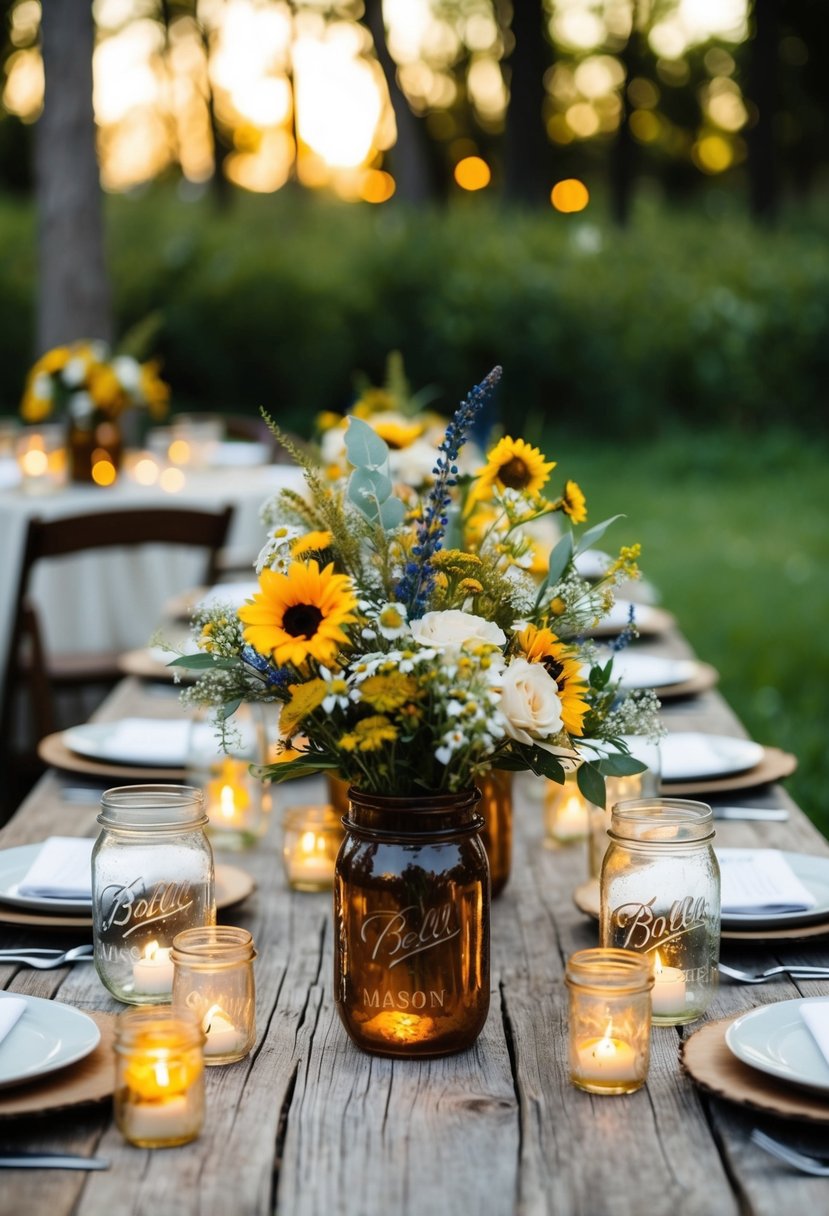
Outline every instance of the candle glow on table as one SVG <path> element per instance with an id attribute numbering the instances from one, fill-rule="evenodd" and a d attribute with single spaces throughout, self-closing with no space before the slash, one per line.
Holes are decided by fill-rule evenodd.
<path id="1" fill-rule="evenodd" d="M 251 798 L 247 788 L 248 767 L 246 762 L 227 757 L 222 761 L 217 774 L 208 784 L 206 792 L 207 812 L 212 822 L 222 825 L 235 826 L 246 819 L 251 803 Z"/>
<path id="2" fill-rule="evenodd" d="M 335 862 L 343 834 L 342 823 L 330 806 L 318 807 L 293 807 L 286 813 L 283 856 L 286 875 L 291 886 L 298 890 L 319 891 L 333 887 Z"/>
<path id="3" fill-rule="evenodd" d="M 184 1143 L 194 1138 L 200 1128 L 202 1116 L 201 1096 L 196 1094 L 194 1089 L 202 1075 L 202 1066 L 197 1054 L 178 1049 L 169 1035 L 160 1036 L 149 1033 L 131 1044 L 131 1050 L 123 1065 L 116 1102 L 119 1124 L 124 1135 L 131 1142 L 147 1146 Z"/>
<path id="4" fill-rule="evenodd" d="M 205 1057 L 236 1055 L 245 1047 L 247 1037 L 246 1033 L 236 1027 L 228 1015 L 218 1004 L 213 1004 L 202 1019 L 202 1028 L 206 1036 L 206 1041 L 203 1049 Z"/>
<path id="5" fill-rule="evenodd" d="M 568 844 L 585 838 L 589 831 L 589 809 L 587 801 L 578 789 L 572 783 L 568 783 L 563 787 L 551 782 L 548 789 L 546 811 L 546 839 L 554 844 Z"/>
<path id="6" fill-rule="evenodd" d="M 652 1009 L 654 1017 L 671 1016 L 685 1012 L 686 984 L 684 972 L 679 968 L 663 966 L 658 951 L 655 951 L 653 972 L 654 976 L 654 985 L 652 991 Z"/>
<path id="7" fill-rule="evenodd" d="M 143 957 L 133 964 L 133 976 L 135 992 L 147 995 L 160 995 L 172 992 L 174 970 L 169 948 L 161 947 L 156 941 L 152 941 L 145 946 Z"/>
<path id="8" fill-rule="evenodd" d="M 598 1083 L 607 1082 L 636 1082 L 639 1076 L 639 1066 L 635 1052 L 629 1043 L 613 1036 L 612 1020 L 607 1025 L 604 1035 L 600 1038 L 580 1040 L 576 1045 L 579 1072 L 581 1079 Z"/>

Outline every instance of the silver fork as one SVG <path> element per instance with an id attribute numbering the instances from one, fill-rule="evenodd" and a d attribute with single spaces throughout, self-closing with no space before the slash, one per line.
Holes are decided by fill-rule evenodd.
<path id="1" fill-rule="evenodd" d="M 829 979 L 829 967 L 791 964 L 773 967 L 758 973 L 750 973 L 719 963 L 718 968 L 722 974 L 736 981 L 744 983 L 762 983 L 771 978 L 786 976 L 797 979 Z"/>
<path id="2" fill-rule="evenodd" d="M 54 969 L 60 966 L 78 961 L 91 961 L 93 954 L 93 944 L 85 944 L 65 951 L 35 948 L 18 950 L 0 951 L 0 965 L 12 962 L 19 962 L 40 970 Z"/>
<path id="3" fill-rule="evenodd" d="M 795 1168 L 812 1175 L 824 1177 L 829 1177 L 829 1163 L 820 1161 L 813 1157 L 802 1153 L 771 1137 L 757 1128 L 751 1131 L 751 1141 L 765 1151 Z"/>

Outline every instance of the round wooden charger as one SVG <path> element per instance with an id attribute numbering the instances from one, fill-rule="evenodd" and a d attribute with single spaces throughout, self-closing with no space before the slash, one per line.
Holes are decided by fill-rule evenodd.
<path id="1" fill-rule="evenodd" d="M 715 779 L 691 781 L 661 781 L 661 792 L 663 796 L 671 797 L 723 793 L 751 788 L 780 780 L 791 775 L 797 767 L 797 760 L 795 756 L 773 747 L 764 747 L 762 759 L 756 766 L 742 773 Z"/>
<path id="2" fill-rule="evenodd" d="M 145 648 L 140 648 L 122 653 L 118 659 L 118 666 L 123 674 L 137 677 L 141 679 L 170 683 L 174 681 L 174 673 L 178 673 L 181 684 L 194 682 L 197 674 L 184 668 L 172 668 L 166 664 L 159 661 Z M 171 658 L 176 657 L 171 654 Z"/>
<path id="3" fill-rule="evenodd" d="M 767 928 L 755 930 L 741 931 L 721 929 L 722 940 L 749 942 L 767 942 L 771 940 L 788 940 L 795 941 L 813 938 L 818 938 L 829 935 L 829 922 L 802 926 L 790 926 L 783 928 Z M 598 879 L 590 879 L 573 890 L 573 900 L 577 908 L 590 918 L 598 921 L 600 916 L 600 891 Z"/>
<path id="4" fill-rule="evenodd" d="M 741 1014 L 707 1024 L 695 1032 L 681 1046 L 681 1063 L 684 1071 L 700 1088 L 718 1097 L 758 1111 L 780 1117 L 829 1124 L 829 1100 L 792 1085 L 788 1085 L 744 1064 L 732 1055 L 725 1042 L 726 1030 Z"/>
<path id="5" fill-rule="evenodd" d="M 215 893 L 217 910 L 224 910 L 239 904 L 255 890 L 255 881 L 249 873 L 237 867 L 220 863 L 215 865 Z M 15 906 L 5 906 L 0 903 L 0 923 L 22 925 L 39 928 L 60 928 L 64 929 L 81 928 L 91 929 L 92 925 L 92 916 L 81 916 L 57 915 L 47 912 L 31 911 Z"/>
<path id="6" fill-rule="evenodd" d="M 184 781 L 187 773 L 183 767 L 170 768 L 130 765 L 121 765 L 94 760 L 74 753 L 64 743 L 63 732 L 57 732 L 44 737 L 38 744 L 38 755 L 44 762 L 57 769 L 116 780 L 143 780 L 147 782 L 172 781 Z"/>
<path id="7" fill-rule="evenodd" d="M 100 1029 L 101 1039 L 95 1050 L 82 1060 L 34 1082 L 0 1091 L 0 1119 L 30 1115 L 85 1103 L 98 1102 L 112 1095 L 115 1087 L 115 1061 L 113 1047 L 117 1015 L 103 1012 L 85 1010 Z"/>

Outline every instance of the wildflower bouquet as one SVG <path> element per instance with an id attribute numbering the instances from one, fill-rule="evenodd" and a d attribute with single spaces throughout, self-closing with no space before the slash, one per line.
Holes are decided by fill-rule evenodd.
<path id="1" fill-rule="evenodd" d="M 53 416 L 67 416 L 78 425 L 87 426 L 102 418 L 114 419 L 130 406 L 146 407 L 153 417 L 164 417 L 169 399 L 169 387 L 159 376 L 157 361 L 140 363 L 130 355 L 111 355 L 105 343 L 92 341 L 76 343 L 47 351 L 34 365 L 28 375 L 20 408 L 23 419 L 29 423 L 38 424 Z"/>
<path id="2" fill-rule="evenodd" d="M 598 584 L 589 584 L 576 573 L 575 557 L 601 537 L 610 520 L 576 538 L 571 527 L 585 518 L 584 495 L 571 480 L 555 498 L 541 494 L 555 465 L 523 440 L 501 439 L 474 478 L 459 475 L 458 457 L 466 435 L 501 375 L 497 367 L 463 400 L 433 455 L 430 487 L 418 495 L 393 483 L 389 447 L 377 431 L 355 416 L 344 434 L 351 474 L 333 484 L 299 451 L 292 452 L 305 468 L 308 496 L 284 489 L 265 510 L 268 536 L 257 563 L 260 590 L 239 610 L 217 604 L 198 613 L 193 623 L 202 653 L 173 661 L 200 671 L 196 683 L 183 694 L 186 702 L 215 705 L 224 723 L 243 699 L 281 702 L 281 755 L 260 774 L 276 782 L 330 769 L 364 792 L 405 795 L 463 790 L 491 767 L 531 771 L 560 782 L 575 767 L 585 796 L 603 805 L 605 776 L 637 773 L 644 767 L 631 757 L 621 735 L 652 730 L 658 704 L 650 694 L 619 700 L 610 662 L 601 664 L 577 635 L 607 612 L 616 583 L 635 575 L 636 549 L 625 549 Z M 545 560 L 539 527 L 555 517 L 566 524 Z"/>

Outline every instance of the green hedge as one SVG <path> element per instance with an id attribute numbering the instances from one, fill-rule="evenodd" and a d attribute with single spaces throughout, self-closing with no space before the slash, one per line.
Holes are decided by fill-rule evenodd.
<path id="1" fill-rule="evenodd" d="M 140 197 L 108 199 L 108 230 L 120 330 L 157 310 L 161 324 L 157 345 L 179 404 L 252 412 L 264 404 L 291 427 L 305 431 L 314 411 L 347 404 L 356 370 L 380 379 L 388 350 L 401 349 L 412 385 L 435 384 L 449 406 L 496 361 L 506 368 L 500 406 L 510 424 L 549 422 L 588 434 L 597 426 L 617 437 L 678 422 L 756 427 L 784 419 L 805 429 L 825 428 L 824 388 L 829 370 L 829 249 L 812 228 L 792 225 L 776 233 L 757 229 L 744 219 L 719 221 L 642 209 L 631 229 L 623 233 L 593 218 L 499 211 L 475 197 L 441 214 L 339 205 L 287 191 L 265 198 L 239 196 L 228 213 L 217 214 L 207 201 L 184 203 L 161 187 Z M 0 208 L 0 400 L 7 411 L 14 409 L 32 348 L 33 226 L 31 214 L 7 203 Z"/>

